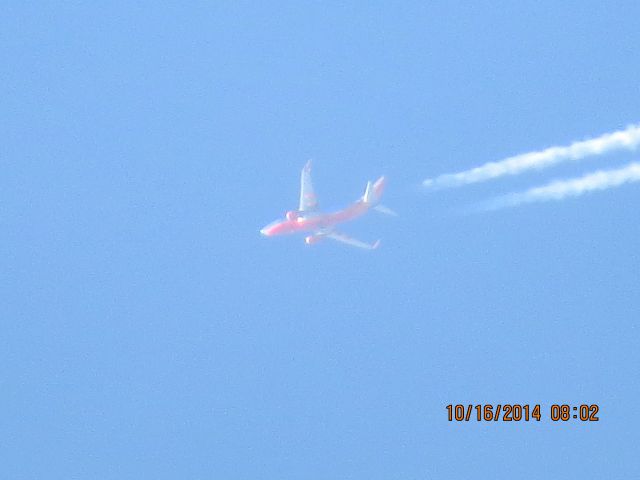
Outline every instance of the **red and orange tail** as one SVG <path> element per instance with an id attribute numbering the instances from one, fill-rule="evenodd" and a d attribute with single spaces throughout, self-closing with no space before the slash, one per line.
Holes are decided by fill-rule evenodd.
<path id="1" fill-rule="evenodd" d="M 380 200 L 382 196 L 386 182 L 385 177 L 381 177 L 374 183 L 368 182 L 363 198 L 364 202 L 370 205 L 376 205 Z"/>

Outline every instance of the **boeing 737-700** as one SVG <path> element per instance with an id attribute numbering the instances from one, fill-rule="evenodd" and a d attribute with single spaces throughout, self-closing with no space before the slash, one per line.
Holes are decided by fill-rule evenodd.
<path id="1" fill-rule="evenodd" d="M 363 215 L 372 209 L 388 214 L 395 215 L 393 211 L 379 204 L 386 182 L 385 178 L 381 177 L 373 183 L 368 181 L 364 195 L 356 201 L 342 210 L 330 213 L 322 213 L 318 211 L 318 202 L 311 182 L 311 161 L 308 161 L 301 173 L 301 182 L 299 208 L 287 212 L 284 219 L 274 221 L 260 230 L 263 235 L 271 236 L 304 232 L 309 233 L 305 238 L 306 244 L 310 245 L 326 238 L 348 244 L 362 249 L 376 249 L 379 245 L 379 240 L 371 244 L 352 238 L 336 231 L 334 227 L 341 223 L 347 222 Z"/>

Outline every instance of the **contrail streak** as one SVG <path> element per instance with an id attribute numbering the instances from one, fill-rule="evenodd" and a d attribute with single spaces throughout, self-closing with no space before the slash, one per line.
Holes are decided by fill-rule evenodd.
<path id="1" fill-rule="evenodd" d="M 497 162 L 490 162 L 478 167 L 458 173 L 446 174 L 430 179 L 424 180 L 423 185 L 430 189 L 437 189 L 455 187 L 489 180 L 508 175 L 515 175 L 527 170 L 545 168 L 565 161 L 582 159 L 589 156 L 601 155 L 619 149 L 634 150 L 640 143 L 640 124 L 636 125 L 631 125 L 625 129 L 605 134 L 599 137 L 583 141 L 578 141 L 566 146 L 554 146 L 541 151 L 536 151 L 513 156 Z"/>
<path id="2" fill-rule="evenodd" d="M 558 180 L 542 186 L 532 188 L 522 192 L 513 193 L 498 197 L 478 206 L 477 211 L 490 211 L 530 203 L 565 199 L 563 198 L 580 196 L 586 193 L 617 187 L 624 184 L 640 181 L 640 163 L 635 162 L 621 168 L 613 170 L 602 170 L 587 174 L 581 177 L 564 180 Z"/>

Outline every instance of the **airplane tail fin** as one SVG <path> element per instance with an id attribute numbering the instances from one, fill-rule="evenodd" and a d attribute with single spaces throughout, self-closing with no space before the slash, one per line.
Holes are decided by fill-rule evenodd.
<path id="1" fill-rule="evenodd" d="M 366 189 L 363 198 L 364 202 L 370 205 L 377 205 L 381 199 L 386 183 L 385 177 L 381 177 L 374 183 L 368 181 Z"/>
<path id="2" fill-rule="evenodd" d="M 363 201 L 366 203 L 372 203 L 373 195 L 373 186 L 371 182 L 372 181 L 368 181 L 365 192 L 363 196 Z"/>

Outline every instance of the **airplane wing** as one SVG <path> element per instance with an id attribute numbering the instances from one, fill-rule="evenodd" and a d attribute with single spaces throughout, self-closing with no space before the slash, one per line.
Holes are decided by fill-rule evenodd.
<path id="1" fill-rule="evenodd" d="M 364 249 L 372 250 L 378 248 L 381 240 L 378 240 L 372 244 L 367 243 L 337 232 L 332 232 L 324 234 L 325 237 L 330 238 L 336 241 L 340 242 L 356 247 Z"/>
<path id="2" fill-rule="evenodd" d="M 318 207 L 318 202 L 313 187 L 311 179 L 311 160 L 309 160 L 301 171 L 301 183 L 300 194 L 299 211 L 304 212 L 308 212 L 316 210 Z"/>

